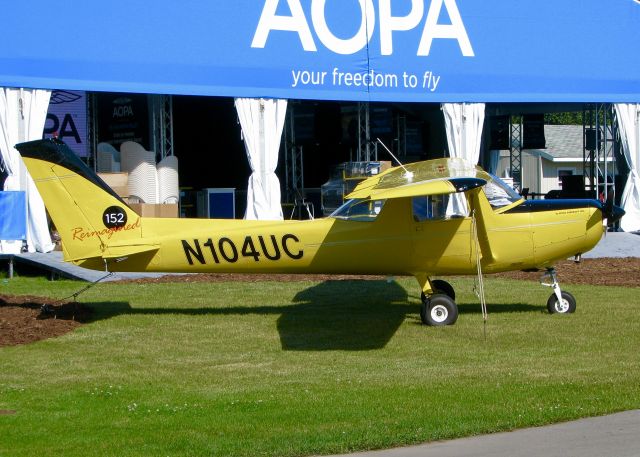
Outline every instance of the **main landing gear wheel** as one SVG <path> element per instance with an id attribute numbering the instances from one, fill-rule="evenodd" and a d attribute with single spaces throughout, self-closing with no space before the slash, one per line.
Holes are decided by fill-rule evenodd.
<path id="1" fill-rule="evenodd" d="M 420 314 L 422 322 L 427 325 L 434 326 L 439 326 L 452 325 L 457 321 L 458 315 L 458 309 L 456 303 L 447 295 L 439 293 L 424 298 L 422 305 Z"/>
<path id="2" fill-rule="evenodd" d="M 562 301 L 559 301 L 555 293 L 551 294 L 547 302 L 547 308 L 549 313 L 553 314 L 557 313 L 562 314 L 566 314 L 575 312 L 576 308 L 576 301 L 573 295 L 565 291 L 561 291 Z"/>
<path id="3" fill-rule="evenodd" d="M 444 294 L 451 298 L 454 302 L 456 297 L 455 295 L 455 291 L 452 285 L 446 281 L 437 279 L 431 281 L 431 286 L 435 294 Z M 426 297 L 426 296 L 423 292 L 421 296 L 423 303 Z"/>

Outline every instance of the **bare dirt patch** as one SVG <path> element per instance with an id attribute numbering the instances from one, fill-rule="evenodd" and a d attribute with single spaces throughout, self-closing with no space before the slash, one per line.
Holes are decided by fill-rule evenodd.
<path id="1" fill-rule="evenodd" d="M 34 296 L 0 295 L 0 347 L 24 344 L 62 335 L 71 331 L 89 320 L 91 316 L 91 309 L 81 303 L 65 302 L 52 304 L 51 299 Z M 558 277 L 561 284 L 582 284 L 629 287 L 640 287 L 640 258 L 601 258 L 597 259 L 585 259 L 580 265 L 569 261 L 564 261 L 557 264 Z M 305 281 L 382 279 L 382 276 L 316 275 L 195 274 L 193 275 L 169 275 L 158 278 L 150 278 L 124 281 L 135 283 L 202 282 L 218 282 L 241 281 L 247 282 L 276 281 Z M 542 272 L 510 272 L 498 274 L 494 276 L 521 280 L 538 281 Z M 42 309 L 43 305 L 48 306 L 45 313 Z"/>
<path id="2" fill-rule="evenodd" d="M 640 287 L 640 258 L 633 258 L 608 258 L 584 259 L 580 264 L 572 261 L 563 261 L 556 264 L 559 283 L 613 286 L 632 287 Z M 528 272 L 516 271 L 496 275 L 496 276 L 522 280 L 538 281 L 543 272 Z"/>
<path id="3" fill-rule="evenodd" d="M 66 334 L 87 321 L 90 315 L 90 309 L 80 304 L 67 302 L 51 304 L 51 300 L 43 297 L 29 296 L 0 295 L 0 347 L 24 344 Z"/>

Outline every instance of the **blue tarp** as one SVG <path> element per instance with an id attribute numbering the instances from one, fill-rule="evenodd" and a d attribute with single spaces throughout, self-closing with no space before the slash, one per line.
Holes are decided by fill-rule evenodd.
<path id="1" fill-rule="evenodd" d="M 26 223 L 26 196 L 24 191 L 0 191 L 0 240 L 25 240 L 27 228 Z"/>
<path id="2" fill-rule="evenodd" d="M 640 102 L 640 2 L 636 0 L 518 0 L 238 0 L 228 1 L 122 0 L 74 2 L 54 5 L 44 0 L 23 0 L 3 4 L 3 36 L 8 37 L 0 49 L 0 86 L 176 94 L 374 101 L 450 102 L 461 101 L 501 102 Z"/>

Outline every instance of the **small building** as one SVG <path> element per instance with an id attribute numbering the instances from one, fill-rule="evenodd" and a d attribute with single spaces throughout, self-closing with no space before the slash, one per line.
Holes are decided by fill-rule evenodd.
<path id="1" fill-rule="evenodd" d="M 522 189 L 528 189 L 530 195 L 538 197 L 543 196 L 552 191 L 562 191 L 562 176 L 584 176 L 583 160 L 584 142 L 583 125 L 544 125 L 546 149 L 522 149 Z M 510 152 L 506 150 L 501 150 L 496 175 L 501 176 L 508 176 L 508 171 L 510 167 Z M 579 178 L 580 186 L 584 187 L 583 181 Z"/>

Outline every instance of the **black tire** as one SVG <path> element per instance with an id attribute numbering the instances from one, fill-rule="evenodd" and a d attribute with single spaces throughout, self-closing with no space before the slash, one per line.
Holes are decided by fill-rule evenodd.
<path id="1" fill-rule="evenodd" d="M 456 304 L 448 295 L 442 294 L 435 294 L 423 301 L 420 314 L 422 322 L 426 325 L 435 326 L 441 326 L 452 325 L 457 321 L 458 315 L 458 309 Z"/>
<path id="2" fill-rule="evenodd" d="M 428 306 L 429 308 L 430 299 L 424 295 L 424 292 L 422 295 L 422 303 L 420 309 L 420 316 L 421 320 L 424 325 L 428 325 L 427 316 L 426 318 Z"/>
<path id="3" fill-rule="evenodd" d="M 441 293 L 446 295 L 450 297 L 454 302 L 456 297 L 454 289 L 451 284 L 444 280 L 437 279 L 430 282 L 434 290 L 434 293 Z"/>
<path id="4" fill-rule="evenodd" d="M 551 294 L 547 302 L 547 309 L 550 314 L 563 314 L 574 313 L 576 309 L 576 301 L 573 295 L 568 292 L 562 291 L 561 294 L 563 299 L 563 303 L 559 304 L 555 293 Z"/>
<path id="5" fill-rule="evenodd" d="M 431 286 L 433 290 L 434 294 L 444 294 L 448 296 L 455 301 L 456 296 L 454 288 L 451 284 L 444 280 L 440 280 L 436 279 L 436 280 L 431 281 Z M 421 298 L 423 303 L 427 296 L 423 293 L 421 293 Z"/>

